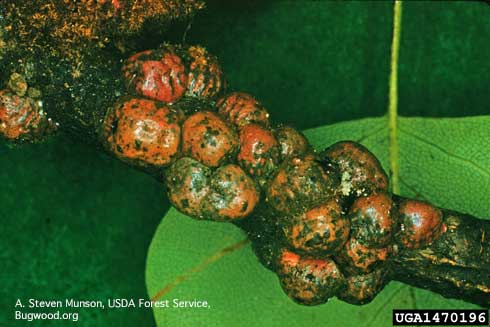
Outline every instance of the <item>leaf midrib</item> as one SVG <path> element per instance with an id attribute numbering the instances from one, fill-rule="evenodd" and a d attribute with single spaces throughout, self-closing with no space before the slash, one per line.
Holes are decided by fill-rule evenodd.
<path id="1" fill-rule="evenodd" d="M 393 193 L 399 194 L 400 190 L 399 179 L 399 157 L 398 132 L 398 64 L 400 43 L 402 8 L 402 1 L 395 1 L 393 12 L 393 31 L 391 53 L 389 87 L 389 101 L 387 117 L 388 117 L 389 139 L 389 164 L 390 162 L 391 189 Z"/>

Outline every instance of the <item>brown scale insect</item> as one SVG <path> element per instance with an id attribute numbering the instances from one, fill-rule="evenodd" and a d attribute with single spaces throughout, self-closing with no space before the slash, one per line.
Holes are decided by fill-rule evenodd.
<path id="1" fill-rule="evenodd" d="M 392 234 L 395 224 L 395 219 L 392 212 L 393 202 L 389 194 L 384 192 L 356 199 L 352 205 L 349 214 L 351 222 L 352 234 L 359 242 L 369 247 L 382 247 L 388 245 L 392 240 Z"/>
<path id="2" fill-rule="evenodd" d="M 286 215 L 299 214 L 310 208 L 323 202 L 329 198 L 334 194 L 334 190 L 338 185 L 338 177 L 334 172 L 324 170 L 318 162 L 311 156 L 302 157 L 298 157 L 285 161 L 277 170 L 267 185 L 266 193 L 268 204 L 272 206 L 278 213 Z"/>
<path id="3" fill-rule="evenodd" d="M 238 137 L 233 127 L 216 114 L 208 111 L 201 111 L 195 113 L 186 119 L 182 127 L 183 131 L 182 137 L 183 147 L 183 153 L 197 160 L 210 167 L 217 167 L 234 157 L 238 149 Z"/>
<path id="4" fill-rule="evenodd" d="M 122 68 L 123 75 L 126 80 L 128 90 L 140 95 L 156 100 L 168 103 L 173 103 L 180 99 L 185 93 L 187 86 L 187 70 L 182 60 L 173 47 L 168 46 L 161 49 L 155 50 L 148 50 L 140 52 L 130 57 L 124 64 Z"/>
<path id="5" fill-rule="evenodd" d="M 293 249 L 311 255 L 318 255 L 333 254 L 341 248 L 347 240 L 349 236 L 350 224 L 349 220 L 342 212 L 342 208 L 336 199 L 332 198 L 324 203 L 307 211 L 307 212 L 301 215 L 293 217 L 285 221 L 283 229 L 288 242 Z"/>
<path id="6" fill-rule="evenodd" d="M 221 93 L 225 86 L 223 73 L 216 57 L 208 53 L 206 49 L 200 46 L 190 46 L 187 51 L 188 55 L 190 58 L 187 90 L 186 94 L 193 97 L 202 97 L 210 99 L 214 98 Z"/>
<path id="7" fill-rule="evenodd" d="M 282 126 L 276 129 L 275 134 L 281 148 L 281 156 L 282 160 L 294 157 L 303 156 L 311 152 L 312 152 L 311 146 L 305 136 L 300 132 L 291 127 L 287 126 Z"/>
<path id="8" fill-rule="evenodd" d="M 0 90 L 0 136 L 10 140 L 21 141 L 38 140 L 50 132 L 55 129 L 55 125 L 50 121 L 43 111 L 41 106 L 34 100 L 29 97 L 24 96 L 20 96 L 8 90 Z"/>
<path id="9" fill-rule="evenodd" d="M 239 166 L 232 164 L 228 164 L 217 169 L 211 179 L 210 184 L 210 191 L 203 200 L 203 216 L 217 221 L 228 221 L 239 220 L 247 217 L 255 208 L 259 202 L 260 198 L 260 194 L 255 183 L 252 178 L 247 175 Z"/>
<path id="10" fill-rule="evenodd" d="M 398 241 L 404 247 L 410 249 L 417 249 L 428 245 L 437 239 L 441 235 L 444 230 L 442 220 L 442 212 L 437 208 L 424 201 L 412 200 L 405 200 L 399 204 L 398 213 L 400 221 L 400 231 L 398 237 Z"/>
<path id="11" fill-rule="evenodd" d="M 172 164 L 166 172 L 166 182 L 169 199 L 173 206 L 183 213 L 198 219 L 204 219 L 201 207 L 204 199 L 210 191 L 210 182 L 212 173 L 211 169 L 199 162 L 191 158 L 184 157 Z"/>
<path id="12" fill-rule="evenodd" d="M 285 293 L 294 301 L 304 305 L 317 305 L 327 302 L 329 298 L 334 297 L 342 287 L 344 282 L 344 277 L 334 261 L 329 258 L 319 259 L 304 258 L 297 254 L 289 251 L 283 251 L 279 260 L 279 269 L 278 273 L 281 285 Z"/>
<path id="13" fill-rule="evenodd" d="M 239 132 L 240 148 L 237 158 L 239 164 L 250 174 L 255 177 L 266 178 L 276 169 L 279 162 L 279 145 L 271 131 L 257 124 L 249 124 L 242 127 Z"/>
<path id="14" fill-rule="evenodd" d="M 340 172 L 342 180 L 339 191 L 344 196 L 353 196 L 358 197 L 364 195 L 368 195 L 378 190 L 384 191 L 388 191 L 388 178 L 377 158 L 367 149 L 363 146 L 357 143 L 350 141 L 343 141 L 334 144 L 320 153 L 321 160 L 325 165 L 332 164 L 336 165 Z"/>
<path id="15" fill-rule="evenodd" d="M 337 294 L 337 298 L 351 304 L 359 305 L 366 304 L 372 301 L 379 292 L 384 288 L 386 281 L 387 269 L 381 268 L 366 274 L 357 274 L 346 277 L 345 282 L 345 287 Z"/>
<path id="16" fill-rule="evenodd" d="M 340 265 L 341 263 L 341 268 L 350 274 L 361 273 L 368 273 L 388 260 L 393 250 L 391 245 L 381 248 L 370 248 L 364 245 L 352 236 L 334 257 Z"/>
<path id="17" fill-rule="evenodd" d="M 102 127 L 102 141 L 106 148 L 122 160 L 142 167 L 151 166 L 163 167 L 170 164 L 178 157 L 180 148 L 181 129 L 180 125 L 183 117 L 181 110 L 168 107 L 166 104 L 148 99 L 133 97 L 123 97 L 107 112 Z"/>
<path id="18" fill-rule="evenodd" d="M 262 104 L 249 94 L 241 92 L 233 92 L 219 99 L 216 104 L 219 113 L 226 117 L 230 122 L 239 127 L 252 123 L 256 123 L 268 127 L 269 125 L 269 114 Z"/>

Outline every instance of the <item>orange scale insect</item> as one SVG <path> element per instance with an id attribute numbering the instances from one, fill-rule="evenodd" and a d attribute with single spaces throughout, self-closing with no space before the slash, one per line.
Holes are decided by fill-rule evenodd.
<path id="1" fill-rule="evenodd" d="M 306 257 L 302 257 L 292 252 L 284 250 L 279 259 L 278 277 L 279 277 L 281 286 L 286 294 L 294 301 L 304 305 L 316 305 L 327 302 L 328 299 L 336 295 L 342 287 L 344 282 L 344 277 L 334 261 L 330 258 L 320 259 L 315 259 Z"/>
<path id="2" fill-rule="evenodd" d="M 442 214 L 441 210 L 424 201 L 412 200 L 405 200 L 399 205 L 398 212 L 401 226 L 398 237 L 399 241 L 405 248 L 412 249 L 417 249 L 428 245 L 437 239 L 443 232 Z"/>
<path id="3" fill-rule="evenodd" d="M 181 59 L 172 48 L 168 48 L 157 50 L 147 50 L 136 54 L 130 57 L 124 64 L 122 69 L 123 75 L 126 80 L 128 89 L 140 95 L 156 100 L 168 103 L 174 103 L 184 95 L 187 87 L 187 71 L 185 66 Z"/>
<path id="4" fill-rule="evenodd" d="M 221 93 L 225 86 L 224 75 L 216 57 L 209 54 L 205 48 L 198 46 L 191 46 L 188 48 L 189 64 L 188 83 L 187 90 L 187 95 L 195 97 L 202 97 L 210 99 L 214 98 Z"/>
<path id="5" fill-rule="evenodd" d="M 303 156 L 312 151 L 309 143 L 305 136 L 300 132 L 291 127 L 287 126 L 281 126 L 275 131 L 276 137 L 280 145 L 281 149 L 281 157 L 283 160 L 292 157 Z"/>
<path id="6" fill-rule="evenodd" d="M 162 103 L 147 99 L 131 97 L 123 97 L 107 113 L 103 123 L 102 132 L 103 142 L 106 148 L 122 160 L 135 165 L 144 167 L 153 166 L 161 167 L 169 165 L 179 156 L 181 129 L 180 125 L 183 114 L 177 109 L 173 109 Z"/>
<path id="7" fill-rule="evenodd" d="M 368 195 L 379 190 L 384 191 L 388 191 L 388 178 L 377 158 L 365 147 L 357 143 L 350 141 L 341 141 L 324 150 L 320 155 L 321 160 L 327 164 L 334 164 L 339 168 L 342 176 L 342 182 L 340 186 L 341 195 L 358 197 L 364 195 Z"/>
<path id="8" fill-rule="evenodd" d="M 352 204 L 349 215 L 351 220 L 352 234 L 357 240 L 365 245 L 372 247 L 380 247 L 388 245 L 392 239 L 392 232 L 395 226 L 396 222 L 393 216 L 393 202 L 389 194 L 383 192 L 359 198 Z"/>
<path id="9" fill-rule="evenodd" d="M 267 201 L 276 212 L 283 215 L 300 214 L 312 207 L 320 204 L 333 196 L 338 185 L 338 175 L 333 171 L 324 170 L 320 164 L 314 160 L 313 156 L 308 156 L 289 159 L 282 163 L 268 183 L 266 189 Z"/>
<path id="10" fill-rule="evenodd" d="M 55 125 L 47 117 L 38 103 L 29 97 L 19 96 L 7 90 L 0 90 L 0 135 L 9 140 L 21 141 L 34 140 L 42 138 L 46 134 L 55 129 Z"/>
<path id="11" fill-rule="evenodd" d="M 210 167 L 218 167 L 228 160 L 233 158 L 238 150 L 238 137 L 236 131 L 229 124 L 216 114 L 208 111 L 199 111 L 188 117 L 183 124 L 183 132 L 182 136 L 183 148 L 184 153 Z"/>
<path id="12" fill-rule="evenodd" d="M 259 202 L 260 198 L 260 194 L 254 181 L 237 165 L 230 164 L 221 167 L 216 170 L 210 181 L 210 191 L 204 200 L 203 205 L 203 211 L 204 217 L 218 221 L 232 221 L 244 219 L 251 214 Z"/>
<path id="13" fill-rule="evenodd" d="M 240 129 L 239 135 L 240 143 L 240 149 L 237 158 L 238 162 L 247 172 L 253 176 L 266 178 L 275 170 L 279 161 L 279 145 L 271 131 L 257 124 L 248 124 Z"/>
<path id="14" fill-rule="evenodd" d="M 346 278 L 346 286 L 337 296 L 339 299 L 351 304 L 361 305 L 371 302 L 384 287 L 386 283 L 387 269 L 381 268 L 366 274 L 356 274 Z"/>
<path id="15" fill-rule="evenodd" d="M 349 237 L 350 225 L 349 219 L 342 215 L 342 208 L 336 199 L 332 198 L 323 204 L 314 208 L 299 216 L 285 222 L 283 229 L 284 233 L 289 244 L 296 250 L 312 255 L 317 254 L 322 255 L 335 253 L 343 246 Z"/>
<path id="16" fill-rule="evenodd" d="M 352 236 L 340 250 L 338 254 L 335 257 L 337 261 L 341 264 L 342 269 L 351 274 L 354 273 L 370 273 L 374 268 L 378 267 L 388 260 L 393 250 L 391 245 L 383 248 L 370 248 L 362 244 Z"/>
<path id="17" fill-rule="evenodd" d="M 191 158 L 185 157 L 179 159 L 170 166 L 166 172 L 166 183 L 170 202 L 181 212 L 195 218 L 201 219 L 205 218 L 202 211 L 202 205 L 205 198 L 208 194 L 210 190 L 210 184 L 212 172 L 210 168 Z"/>
<path id="18" fill-rule="evenodd" d="M 251 123 L 256 123 L 265 126 L 269 126 L 269 114 L 262 104 L 249 94 L 241 92 L 235 92 L 227 95 L 218 100 L 216 104 L 219 113 L 226 117 L 231 122 L 237 126 L 241 127 Z"/>

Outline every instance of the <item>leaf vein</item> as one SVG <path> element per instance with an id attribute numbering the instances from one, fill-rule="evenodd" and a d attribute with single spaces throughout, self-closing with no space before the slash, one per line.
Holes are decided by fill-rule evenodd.
<path id="1" fill-rule="evenodd" d="M 426 199 L 422 193 L 412 185 L 407 182 L 400 176 L 400 183 L 406 187 L 408 189 L 414 194 L 415 198 L 419 199 L 426 200 Z"/>
<path id="2" fill-rule="evenodd" d="M 216 261 L 217 261 L 226 255 L 236 251 L 242 248 L 246 245 L 250 243 L 250 239 L 246 238 L 236 243 L 221 249 L 204 259 L 202 262 L 190 269 L 186 272 L 178 276 L 171 282 L 166 285 L 157 292 L 151 299 L 152 301 L 156 301 L 175 287 L 188 279 L 193 275 L 203 270 Z"/>
<path id="3" fill-rule="evenodd" d="M 386 126 L 382 126 L 382 127 L 377 129 L 374 131 L 370 133 L 367 133 L 363 135 L 354 141 L 358 142 L 356 143 L 361 143 L 366 141 L 368 139 L 372 137 L 373 137 L 381 132 L 386 130 Z"/>
<path id="4" fill-rule="evenodd" d="M 420 136 L 410 132 L 402 128 L 399 128 L 399 131 L 406 135 L 427 145 L 438 150 L 443 153 L 449 157 L 453 158 L 462 162 L 472 167 L 477 170 L 483 175 L 490 178 L 490 170 L 486 169 L 475 162 L 454 153 Z"/>

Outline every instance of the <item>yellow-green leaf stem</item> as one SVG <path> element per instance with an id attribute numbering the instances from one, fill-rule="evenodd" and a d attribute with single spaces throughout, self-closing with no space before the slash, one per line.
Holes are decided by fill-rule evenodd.
<path id="1" fill-rule="evenodd" d="M 390 77 L 389 80 L 389 102 L 388 115 L 389 137 L 390 168 L 391 182 L 391 188 L 394 193 L 399 194 L 400 190 L 399 179 L 399 160 L 398 129 L 398 115 L 397 111 L 398 101 L 398 65 L 402 12 L 402 1 L 397 0 L 394 4 L 393 27 L 393 34 L 391 52 Z"/>

